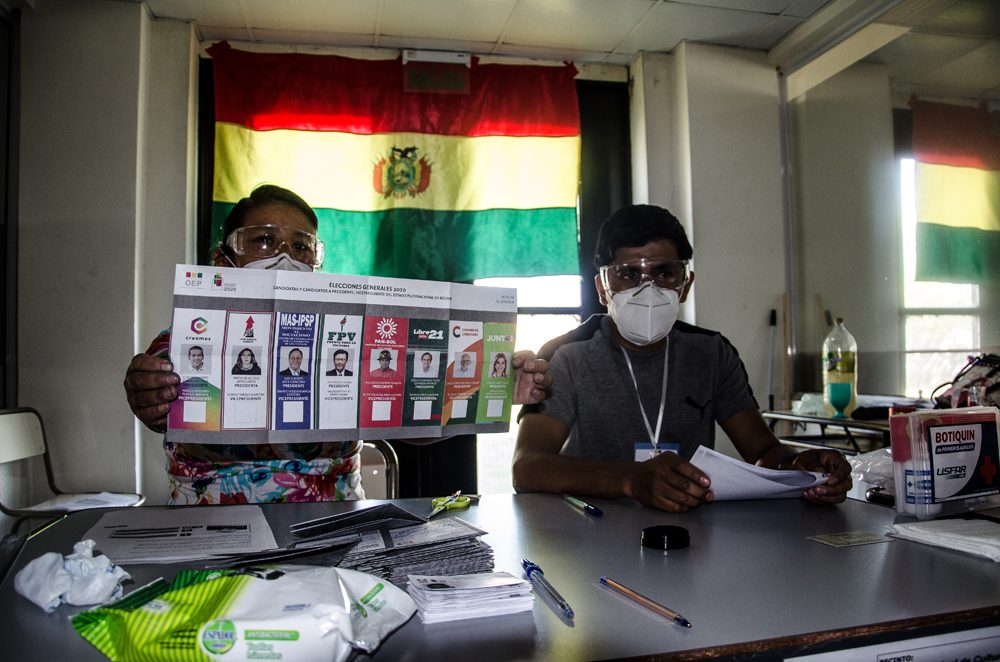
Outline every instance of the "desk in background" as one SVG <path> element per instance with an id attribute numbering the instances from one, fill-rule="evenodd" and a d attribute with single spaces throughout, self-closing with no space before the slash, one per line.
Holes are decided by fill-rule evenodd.
<path id="1" fill-rule="evenodd" d="M 712 503 L 678 516 L 651 510 L 629 500 L 591 500 L 605 512 L 602 518 L 591 517 L 554 495 L 485 495 L 478 506 L 452 513 L 490 532 L 484 539 L 495 549 L 496 567 L 522 577 L 519 560 L 524 556 L 539 564 L 577 613 L 570 626 L 538 599 L 531 613 L 426 626 L 416 616 L 385 640 L 373 660 L 475 660 L 481 662 L 516 660 L 598 660 L 640 656 L 646 659 L 677 660 L 775 650 L 777 655 L 819 648 L 845 636 L 862 643 L 881 636 L 913 637 L 940 630 L 1000 624 L 1000 575 L 997 564 L 984 559 L 903 541 L 835 549 L 809 540 L 807 536 L 863 530 L 881 534 L 896 515 L 891 509 L 850 500 L 836 507 L 819 506 L 800 499 Z M 13 592 L 13 575 L 30 560 L 47 551 L 67 552 L 103 513 L 76 512 L 28 542 L 0 589 L 0 620 L 4 629 L 3 659 L 9 661 L 106 660 L 72 629 L 67 617 L 80 609 L 64 606 L 48 615 Z M 368 506 L 374 502 L 266 505 L 262 507 L 279 540 L 292 522 Z M 600 587 L 598 580 L 604 574 L 681 613 L 693 623 L 692 629 L 680 628 L 636 608 Z M 640 529 L 657 524 L 681 525 L 691 532 L 691 546 L 668 554 L 639 547 Z M 170 579 L 183 566 L 127 566 L 135 581 L 129 591 L 160 576 Z M 395 501 L 413 513 L 428 514 L 431 504 L 427 499 Z M 152 523 L 159 508 L 146 508 Z"/>
<path id="2" fill-rule="evenodd" d="M 774 433 L 779 422 L 787 422 L 792 431 L 788 434 L 776 434 L 782 443 L 802 448 L 833 448 L 842 452 L 846 455 L 854 455 L 890 447 L 889 420 L 878 420 L 860 421 L 852 419 L 835 419 L 831 417 L 795 414 L 789 410 L 763 411 L 763 416 Z M 819 434 L 808 434 L 808 425 L 819 426 Z M 804 434 L 794 434 L 798 425 L 806 429 Z"/>

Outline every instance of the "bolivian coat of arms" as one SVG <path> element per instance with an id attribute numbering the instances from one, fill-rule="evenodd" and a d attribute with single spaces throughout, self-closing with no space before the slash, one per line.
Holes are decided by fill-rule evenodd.
<path id="1" fill-rule="evenodd" d="M 414 197 L 423 192 L 429 187 L 431 174 L 431 164 L 423 157 L 418 157 L 418 148 L 414 146 L 401 149 L 393 146 L 388 160 L 383 157 L 376 162 L 373 174 L 373 182 L 374 188 L 378 194 L 386 198 L 393 197 L 402 198 L 408 195 Z"/>

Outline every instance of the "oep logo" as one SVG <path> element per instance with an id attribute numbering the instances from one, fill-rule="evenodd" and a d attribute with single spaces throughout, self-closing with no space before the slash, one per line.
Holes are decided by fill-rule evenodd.
<path id="1" fill-rule="evenodd" d="M 208 653 L 215 655 L 220 655 L 228 652 L 235 645 L 237 633 L 236 628 L 232 622 L 228 620 L 213 620 L 206 624 L 202 630 L 200 636 L 201 644 Z"/>

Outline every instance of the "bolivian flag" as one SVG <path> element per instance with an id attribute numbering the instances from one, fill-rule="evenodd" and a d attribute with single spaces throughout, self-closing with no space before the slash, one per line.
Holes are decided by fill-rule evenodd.
<path id="1" fill-rule="evenodd" d="M 927 102 L 913 99 L 909 103 L 913 111 L 913 149 L 916 162 L 917 280 L 964 283 L 1000 283 L 1000 135 L 990 132 L 988 109 Z"/>
<path id="2" fill-rule="evenodd" d="M 277 184 L 297 192 L 316 210 L 326 248 L 324 272 L 462 281 L 483 277 L 578 274 L 576 206 L 581 142 L 574 66 L 519 66 L 472 63 L 441 78 L 407 70 L 410 92 L 404 91 L 404 66 L 400 60 L 363 60 L 333 56 L 241 52 L 224 43 L 213 45 L 216 122 L 212 241 L 220 240 L 222 222 L 234 204 L 261 183 Z"/>

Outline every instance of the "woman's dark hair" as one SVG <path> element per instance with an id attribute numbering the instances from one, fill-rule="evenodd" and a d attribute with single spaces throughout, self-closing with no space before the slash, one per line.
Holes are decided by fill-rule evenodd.
<path id="1" fill-rule="evenodd" d="M 248 214 L 252 211 L 269 204 L 280 203 L 288 205 L 301 212 L 307 219 L 314 229 L 318 230 L 318 219 L 312 208 L 297 194 L 287 189 L 274 185 L 264 184 L 254 189 L 249 196 L 240 200 L 233 208 L 225 220 L 223 228 L 223 242 L 233 232 L 242 227 Z"/>
<path id="2" fill-rule="evenodd" d="M 617 251 L 621 248 L 637 248 L 657 240 L 668 240 L 673 243 L 681 260 L 690 260 L 693 256 L 693 249 L 679 220 L 666 209 L 653 205 L 629 205 L 611 215 L 601 226 L 594 258 L 594 265 L 598 268 L 613 263 Z"/>

